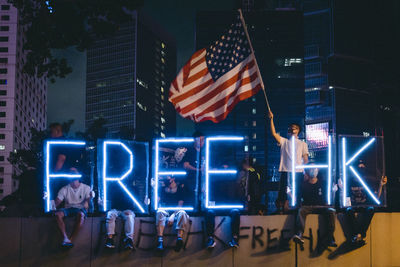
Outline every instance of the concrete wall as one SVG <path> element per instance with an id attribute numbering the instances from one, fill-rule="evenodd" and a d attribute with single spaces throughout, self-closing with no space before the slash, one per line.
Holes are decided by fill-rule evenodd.
<path id="1" fill-rule="evenodd" d="M 153 249 L 156 241 L 154 219 L 146 217 L 137 217 L 135 223 L 135 243 L 138 248 L 135 252 L 124 251 L 119 248 L 122 226 L 121 221 L 117 223 L 116 249 L 110 251 L 104 248 L 104 218 L 92 217 L 87 219 L 80 235 L 75 242 L 75 246 L 69 250 L 62 250 L 59 246 L 61 236 L 58 232 L 53 218 L 0 218 L 0 266 L 104 266 L 108 265 L 117 266 L 214 266 L 222 267 L 227 266 L 295 266 L 297 261 L 298 266 L 400 266 L 400 229 L 398 225 L 400 221 L 400 213 L 376 213 L 366 237 L 367 244 L 361 248 L 340 256 L 332 260 L 328 259 L 329 251 L 325 251 L 321 256 L 314 258 L 310 257 L 310 249 L 315 248 L 317 242 L 318 216 L 313 214 L 307 218 L 304 251 L 296 248 L 292 241 L 284 242 L 293 235 L 294 217 L 285 215 L 267 216 L 241 216 L 240 247 L 236 249 L 228 248 L 230 222 L 229 217 L 217 217 L 216 228 L 222 220 L 221 226 L 216 230 L 215 235 L 222 241 L 217 241 L 217 246 L 210 252 L 203 248 L 205 239 L 203 218 L 199 217 L 191 218 L 192 223 L 185 238 L 187 240 L 186 249 L 178 253 L 172 249 L 168 249 L 161 255 L 156 253 Z M 337 220 L 335 235 L 336 242 L 340 245 L 345 239 L 341 225 Z M 173 246 L 175 237 L 167 235 L 164 240 L 168 246 Z M 73 223 L 72 219 L 67 219 L 67 228 L 71 229 Z"/>

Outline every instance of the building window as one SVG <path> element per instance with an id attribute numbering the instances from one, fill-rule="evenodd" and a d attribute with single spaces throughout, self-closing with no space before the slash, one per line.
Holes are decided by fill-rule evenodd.
<path id="1" fill-rule="evenodd" d="M 0 150 L 5 150 L 5 145 L 1 144 L 0 145 Z"/>
<path id="2" fill-rule="evenodd" d="M 3 184 L 4 182 L 4 178 L 0 178 L 0 184 Z"/>
<path id="3" fill-rule="evenodd" d="M 256 146 L 254 144 L 252 147 L 253 152 L 254 151 L 256 151 Z"/>
<path id="4" fill-rule="evenodd" d="M 8 63 L 8 58 L 0 58 L 0 63 Z M 0 39 L 0 41 L 1 41 L 1 40 Z"/>
<path id="5" fill-rule="evenodd" d="M 252 121 L 252 126 L 255 127 L 257 126 L 257 122 L 256 121 Z"/>
<path id="6" fill-rule="evenodd" d="M 6 117 L 6 112 L 0 112 L 0 117 Z"/>
<path id="7" fill-rule="evenodd" d="M 5 134 L 0 134 L 0 139 L 5 139 Z"/>
<path id="8" fill-rule="evenodd" d="M 10 16 L 8 15 L 2 15 L 1 18 L 1 20 L 5 21 L 9 21 L 10 20 Z"/>
<path id="9" fill-rule="evenodd" d="M 164 138 L 167 136 L 162 132 L 161 131 L 160 135 L 163 139 Z"/>
<path id="10" fill-rule="evenodd" d="M 0 156 L 0 161 L 4 161 L 4 156 Z"/>
<path id="11" fill-rule="evenodd" d="M 248 145 L 245 145 L 244 147 L 244 151 L 247 152 L 248 152 Z"/>
<path id="12" fill-rule="evenodd" d="M 6 106 L 6 101 L 0 101 L 0 106 Z"/>
<path id="13" fill-rule="evenodd" d="M 7 80 L 5 79 L 0 79 L 0 85 L 7 85 Z"/>
<path id="14" fill-rule="evenodd" d="M 6 124 L 4 123 L 0 123 L 0 128 L 5 128 Z"/>
<path id="15" fill-rule="evenodd" d="M 10 10 L 10 5 L 1 5 L 1 10 Z"/>
<path id="16" fill-rule="evenodd" d="M 7 74 L 7 69 L 5 68 L 0 68 L 0 74 Z"/>
<path id="17" fill-rule="evenodd" d="M 8 42 L 9 38 L 8 36 L 0 36 L 0 42 Z"/>
<path id="18" fill-rule="evenodd" d="M 0 52 L 8 52 L 8 47 L 0 47 Z"/>
<path id="19" fill-rule="evenodd" d="M 7 95 L 7 91 L 5 90 L 0 90 L 0 96 L 4 96 Z"/>
<path id="20" fill-rule="evenodd" d="M 252 114 L 256 114 L 256 109 L 254 107 L 252 110 Z"/>
<path id="21" fill-rule="evenodd" d="M 253 133 L 252 136 L 253 139 L 256 139 L 257 137 L 256 133 Z"/>
<path id="22" fill-rule="evenodd" d="M 9 26 L 0 26 L 0 31 L 9 31 Z"/>

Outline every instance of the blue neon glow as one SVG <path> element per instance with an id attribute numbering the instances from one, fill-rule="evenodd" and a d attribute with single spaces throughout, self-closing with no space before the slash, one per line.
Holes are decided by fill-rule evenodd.
<path id="1" fill-rule="evenodd" d="M 375 138 L 372 138 L 371 140 L 366 143 L 363 147 L 354 154 L 352 158 L 351 158 L 346 162 L 346 166 L 348 166 L 353 160 L 354 162 L 354 158 L 355 160 L 357 156 L 358 156 L 367 148 L 375 141 Z"/>
<path id="2" fill-rule="evenodd" d="M 331 175 L 332 171 L 332 154 L 331 156 L 332 151 L 331 149 L 332 143 L 331 137 L 329 134 L 328 139 L 328 176 L 327 201 L 328 205 L 331 205 L 331 197 L 332 183 L 332 179 Z"/>
<path id="3" fill-rule="evenodd" d="M 214 137 L 210 137 L 206 138 L 206 154 L 205 171 L 205 175 L 206 189 L 205 187 L 206 199 L 205 204 L 206 208 L 213 209 L 232 209 L 236 208 L 238 209 L 242 209 L 245 207 L 242 205 L 210 205 L 209 202 L 209 184 L 210 174 L 235 174 L 238 172 L 235 170 L 210 170 L 210 142 L 215 141 L 243 141 L 244 139 L 243 137 L 231 136 L 218 136 Z"/>
<path id="4" fill-rule="evenodd" d="M 346 200 L 347 196 L 347 167 L 349 167 L 352 172 L 369 194 L 377 204 L 380 204 L 380 202 L 374 195 L 367 185 L 365 184 L 363 180 L 353 167 L 349 165 L 363 152 L 375 141 L 375 138 L 372 138 L 362 147 L 348 160 L 347 161 L 346 155 L 347 151 L 346 150 L 346 139 L 344 136 L 342 139 L 342 155 L 343 187 L 343 206 L 347 206 Z"/>
<path id="5" fill-rule="evenodd" d="M 342 200 L 343 206 L 348 206 L 346 205 L 347 191 L 347 184 L 346 161 L 346 139 L 344 138 L 342 138 L 342 163 L 343 181 L 343 202 Z"/>
<path id="6" fill-rule="evenodd" d="M 161 176 L 165 176 L 172 175 L 170 176 L 179 175 L 185 175 L 188 173 L 184 171 L 171 171 L 169 172 L 158 172 L 158 175 Z"/>
<path id="7" fill-rule="evenodd" d="M 330 166 L 328 165 L 318 164 L 320 165 L 296 165 L 296 169 L 307 169 L 322 168 L 327 168 Z"/>
<path id="8" fill-rule="evenodd" d="M 292 179 L 292 202 L 291 200 L 292 206 L 295 206 L 296 202 L 296 192 L 295 175 L 295 163 L 296 165 L 295 159 L 296 161 L 295 154 L 295 138 L 293 135 L 291 139 L 292 153 L 291 157 L 292 159 Z"/>
<path id="9" fill-rule="evenodd" d="M 161 210 L 186 210 L 190 211 L 195 209 L 192 207 L 178 207 L 180 206 L 172 207 L 159 207 L 159 188 L 158 190 L 159 184 L 159 176 L 170 175 L 187 175 L 186 171 L 160 171 L 159 168 L 159 143 L 192 143 L 194 142 L 194 138 L 168 138 L 164 139 L 159 139 L 155 140 L 155 156 L 154 175 L 155 179 L 154 192 L 154 210 L 156 211 L 160 209 Z"/>
<path id="10" fill-rule="evenodd" d="M 328 173 L 327 204 L 331 206 L 331 196 L 332 180 L 331 176 L 332 170 L 332 155 L 331 157 L 332 149 L 331 151 L 332 141 L 330 134 L 328 137 L 328 164 L 303 165 L 296 165 L 295 158 L 295 137 L 291 137 L 291 144 L 292 148 L 291 152 L 292 160 L 292 188 L 293 186 L 292 195 L 292 206 L 295 206 L 296 202 L 296 196 L 295 191 L 296 193 L 295 174 L 295 169 L 312 169 L 316 168 L 321 169 L 327 168 L 328 169 Z"/>
<path id="11" fill-rule="evenodd" d="M 360 176 L 352 166 L 349 166 L 350 169 L 359 181 L 367 191 L 368 193 L 379 206 L 380 202 L 375 196 L 369 188 L 364 182 L 362 178 Z"/>
<path id="12" fill-rule="evenodd" d="M 103 182 L 103 211 L 107 211 L 108 207 L 107 206 L 107 181 L 117 181 L 120 186 L 126 193 L 136 205 L 143 214 L 145 211 L 141 205 L 126 187 L 122 182 L 126 177 L 132 173 L 133 167 L 133 154 L 131 150 L 123 143 L 119 141 L 103 141 L 103 168 L 102 172 Z M 111 145 L 120 146 L 129 154 L 129 169 L 125 173 L 118 177 L 108 177 L 107 174 L 108 158 L 107 147 Z"/>
<path id="13" fill-rule="evenodd" d="M 183 210 L 188 211 L 192 211 L 195 209 L 192 207 L 159 207 L 158 210 Z"/>
<path id="14" fill-rule="evenodd" d="M 50 160 L 51 158 L 50 147 L 54 145 L 60 145 L 81 146 L 85 146 L 86 144 L 85 142 L 81 141 L 59 141 L 61 140 L 54 141 L 48 140 L 50 141 L 46 141 L 46 151 L 45 160 L 46 164 L 45 168 L 46 190 L 45 188 L 46 196 L 46 206 L 45 208 L 46 212 L 50 212 L 50 202 L 51 198 L 50 185 L 50 178 L 81 178 L 82 176 L 81 174 L 59 173 L 51 173 L 50 170 Z"/>

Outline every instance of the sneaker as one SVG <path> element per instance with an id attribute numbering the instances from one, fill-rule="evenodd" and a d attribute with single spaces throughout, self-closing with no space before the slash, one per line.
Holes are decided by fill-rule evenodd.
<path id="1" fill-rule="evenodd" d="M 207 249 L 211 249 L 215 247 L 216 245 L 216 243 L 214 239 L 212 239 L 214 238 L 210 236 L 207 241 L 206 247 Z"/>
<path id="2" fill-rule="evenodd" d="M 229 242 L 229 246 L 233 248 L 238 248 L 239 246 L 239 245 L 236 239 L 235 238 L 231 238 L 233 239 Z"/>
<path id="3" fill-rule="evenodd" d="M 124 241 L 124 248 L 127 249 L 131 250 L 135 250 L 133 243 L 133 240 L 130 238 L 126 238 Z"/>
<path id="4" fill-rule="evenodd" d="M 115 246 L 113 238 L 111 238 L 107 237 L 105 244 L 105 247 L 108 248 L 115 248 Z"/>
<path id="5" fill-rule="evenodd" d="M 297 234 L 293 236 L 293 241 L 298 244 L 303 245 L 304 243 L 304 241 L 301 234 Z"/>
<path id="6" fill-rule="evenodd" d="M 163 251 L 164 250 L 163 241 L 164 240 L 160 239 L 159 238 L 157 248 L 155 248 L 159 251 Z"/>
<path id="7" fill-rule="evenodd" d="M 178 237 L 176 241 L 175 250 L 177 252 L 178 252 L 182 249 L 183 245 L 183 239 L 180 237 Z"/>
<path id="8" fill-rule="evenodd" d="M 63 241 L 61 245 L 63 248 L 67 248 L 68 249 L 73 247 L 74 246 L 72 242 L 70 241 Z"/>

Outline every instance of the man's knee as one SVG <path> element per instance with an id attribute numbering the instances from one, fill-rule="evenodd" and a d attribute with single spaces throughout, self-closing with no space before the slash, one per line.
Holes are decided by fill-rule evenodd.
<path id="1" fill-rule="evenodd" d="M 182 210 L 178 210 L 176 214 L 177 218 L 180 218 L 189 219 L 189 217 L 187 213 L 185 212 L 187 211 Z"/>
<path id="2" fill-rule="evenodd" d="M 168 214 L 167 212 L 162 210 L 158 210 L 156 214 L 156 223 L 159 224 L 165 222 L 166 218 L 167 218 Z"/>
<path id="3" fill-rule="evenodd" d="M 63 220 L 64 216 L 64 212 L 60 211 L 59 211 L 55 213 L 56 219 L 59 220 Z"/>
<path id="4" fill-rule="evenodd" d="M 125 217 L 126 215 L 128 217 L 129 216 L 134 218 L 135 217 L 135 213 L 133 211 L 129 210 L 125 210 L 123 213 Z"/>

